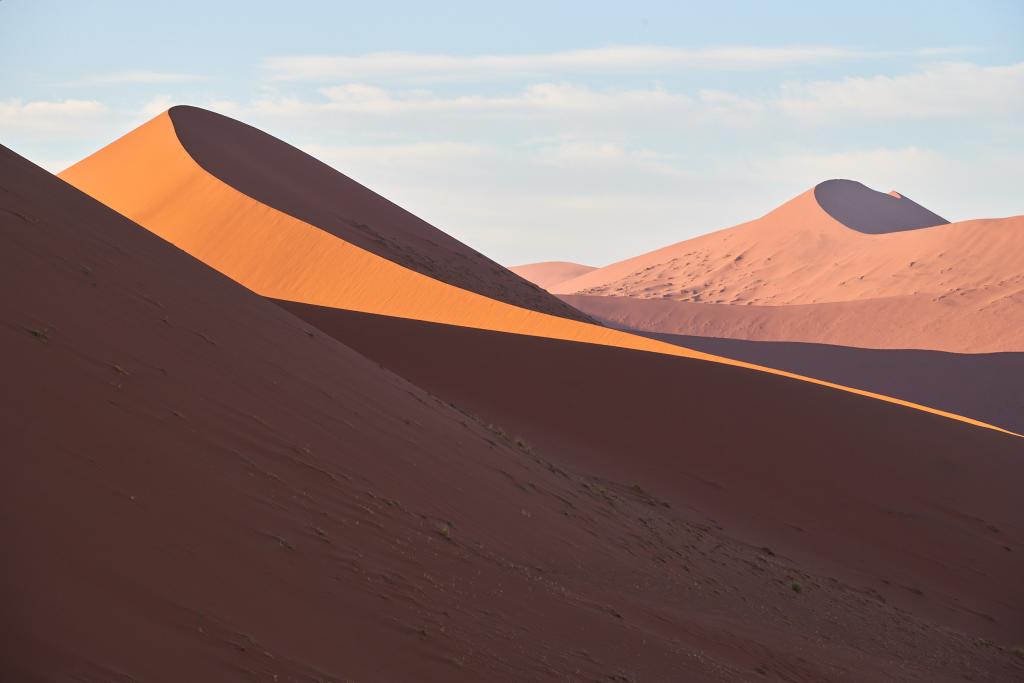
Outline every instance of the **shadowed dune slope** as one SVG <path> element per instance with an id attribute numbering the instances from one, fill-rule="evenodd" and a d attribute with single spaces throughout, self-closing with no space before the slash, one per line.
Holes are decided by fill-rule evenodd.
<path id="1" fill-rule="evenodd" d="M 1017 502 L 1024 469 L 1024 450 L 1016 437 L 970 427 L 854 395 L 832 392 L 798 381 L 680 358 L 404 320 L 283 302 L 285 308 L 431 392 L 501 426 L 565 468 L 581 468 L 615 480 L 632 481 L 679 506 L 710 514 L 730 533 L 811 564 L 936 623 L 1012 639 L 1024 637 L 1024 591 L 1017 580 L 1024 570 L 1024 510 Z"/>
<path id="2" fill-rule="evenodd" d="M 181 145 L 170 115 L 166 112 L 61 173 L 62 178 L 200 260 L 259 294 L 273 298 L 419 320 L 627 348 L 748 366 L 759 371 L 778 372 L 712 356 L 645 337 L 523 308 L 445 283 L 405 267 L 253 199 L 202 169 Z M 973 420 L 951 415 L 953 419 Z"/>
<path id="3" fill-rule="evenodd" d="M 791 342 L 769 342 L 650 333 L 653 337 L 710 353 L 805 375 L 929 405 L 996 425 L 1017 433 L 1024 432 L 1024 353 L 957 354 L 934 351 L 889 349 L 864 349 L 840 346 Z"/>
<path id="4" fill-rule="evenodd" d="M 313 681 L 378 680 L 451 681 L 585 679 L 745 681 L 762 674 L 800 681 L 954 681 L 968 674 L 988 680 L 1019 679 L 1024 664 L 999 643 L 979 648 L 972 635 L 944 629 L 784 557 L 753 548 L 637 488 L 564 470 L 378 366 L 0 147 L 0 339 L 6 388 L 0 419 L 0 538 L 6 554 L 0 569 L 0 678 L 21 681 Z M 997 433 L 972 429 L 981 446 Z"/>
<path id="5" fill-rule="evenodd" d="M 557 261 L 551 261 L 513 266 L 509 268 L 514 273 L 544 289 L 551 287 L 559 283 L 582 275 L 595 269 L 595 267 L 576 263 Z"/>
<path id="6" fill-rule="evenodd" d="M 652 311 L 648 305 L 631 314 L 638 322 L 630 327 L 676 334 L 816 342 L 867 347 L 907 347 L 962 352 L 1023 351 L 1024 343 L 1024 216 L 959 222 L 918 229 L 900 228 L 920 221 L 922 209 L 848 181 L 830 181 L 791 200 L 760 219 L 685 241 L 601 268 L 551 287 L 552 292 L 567 295 L 619 297 L 628 299 L 702 304 L 678 316 L 669 316 L 667 326 L 639 311 Z M 847 210 L 866 222 L 857 230 L 840 223 L 818 202 L 819 193 L 839 216 Z M 686 316 L 697 314 L 715 331 L 685 325 Z M 865 225 L 876 225 L 880 234 L 866 234 Z"/>
<path id="7" fill-rule="evenodd" d="M 950 222 L 898 193 L 884 193 L 873 190 L 856 181 L 840 179 L 833 179 L 821 183 L 814 188 L 814 196 L 821 208 L 833 218 L 847 227 L 867 234 L 879 234 L 909 230 L 945 224 Z"/>
<path id="8" fill-rule="evenodd" d="M 194 106 L 175 106 L 167 112 L 181 145 L 204 170 L 241 192 L 258 201 L 319 228 L 372 253 L 433 278 L 511 304 L 569 318 L 584 319 L 579 313 L 462 243 L 306 153 L 245 123 Z"/>

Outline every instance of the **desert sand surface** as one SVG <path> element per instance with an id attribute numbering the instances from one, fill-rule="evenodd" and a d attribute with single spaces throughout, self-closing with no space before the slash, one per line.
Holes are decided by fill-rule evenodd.
<path id="1" fill-rule="evenodd" d="M 277 299 L 432 322 L 627 348 L 702 359 L 718 363 L 744 365 L 761 372 L 781 372 L 714 356 L 660 341 L 507 303 L 437 280 L 254 199 L 200 166 L 179 139 L 181 128 L 194 124 L 191 117 L 180 120 L 173 113 L 183 109 L 191 114 L 199 109 L 174 107 L 59 174 L 66 181 L 255 292 Z M 259 166 L 266 164 L 258 145 L 229 156 L 231 163 Z M 205 111 L 199 120 L 213 115 L 220 126 L 249 126 Z M 307 175 L 302 168 L 282 168 L 282 181 Z M 301 165 L 310 162 L 308 155 L 292 156 Z M 948 415 L 955 419 L 974 421 L 967 417 Z M 535 287 L 541 298 L 551 296 Z M 877 396 L 890 402 L 901 400 Z M 934 412 L 934 407 L 916 406 Z"/>
<path id="2" fill-rule="evenodd" d="M 526 264 L 509 267 L 512 272 L 544 289 L 548 288 L 570 279 L 575 278 L 596 269 L 595 267 L 576 263 L 560 261 L 545 262 Z"/>
<path id="3" fill-rule="evenodd" d="M 0 666 L 10 680 L 277 681 L 409 680 L 426 681 L 532 680 L 889 681 L 1016 680 L 1024 667 L 1002 641 L 978 639 L 980 631 L 950 629 L 832 574 L 821 573 L 778 551 L 745 543 L 684 504 L 670 503 L 632 481 L 611 481 L 567 467 L 400 378 L 5 149 L 0 148 L 0 333 L 7 387 L 0 423 L 4 436 L 0 532 L 4 547 Z M 960 473 L 959 497 L 915 522 L 893 510 L 895 524 L 946 529 L 950 549 L 969 542 L 979 555 L 919 558 L 925 580 L 956 588 L 947 575 L 990 569 L 988 544 L 1007 545 L 1005 569 L 974 579 L 970 609 L 987 609 L 1006 572 L 1018 570 L 1022 548 L 1018 506 L 1004 506 L 1004 492 L 1020 481 L 1007 435 L 782 378 L 659 355 L 445 327 L 502 340 L 673 363 L 720 377 L 790 384 L 827 398 L 815 403 L 929 426 L 906 455 L 919 468 L 911 482 L 890 480 L 888 463 L 867 483 L 868 466 L 852 484 L 888 489 Z M 1007 635 L 1015 628 L 1001 617 L 1020 601 L 1012 592 L 981 626 Z M 905 600 L 940 605 L 952 594 L 915 593 L 913 584 Z M 776 506 L 770 475 L 757 498 L 738 504 Z M 953 447 L 969 449 L 973 466 L 961 472 Z M 907 505 L 946 500 L 942 486 Z M 805 430 L 776 426 L 793 446 Z M 510 355 L 488 365 L 507 371 L 518 364 Z M 921 548 L 934 539 L 927 533 L 902 540 Z M 938 612 L 955 621 L 966 618 L 962 607 Z M 643 433 L 625 453 L 643 455 Z M 426 336 L 410 346 L 434 355 Z M 676 448 L 676 465 L 698 448 Z M 675 385 L 680 394 L 700 397 L 701 390 Z M 866 466 L 886 459 L 868 451 Z"/>
<path id="4" fill-rule="evenodd" d="M 813 342 L 865 347 L 930 349 L 957 352 L 1023 351 L 1024 343 L 1024 216 L 966 221 L 912 229 L 915 225 L 941 219 L 909 200 L 881 194 L 851 181 L 826 181 L 757 220 L 689 240 L 601 268 L 551 287 L 551 291 L 565 295 L 614 297 L 670 303 L 601 319 L 608 320 L 629 316 L 637 329 L 688 335 Z M 855 222 L 853 228 L 839 221 L 818 202 L 821 195 L 836 215 Z M 566 299 L 594 316 L 586 301 Z M 675 308 L 673 302 L 701 305 Z M 860 214 L 848 207 L 861 204 Z M 622 312 L 624 301 L 613 306 Z"/>
<path id="5" fill-rule="evenodd" d="M 950 412 L 970 416 L 1020 434 L 1024 432 L 1024 353 L 957 354 L 927 350 L 871 349 L 793 342 L 769 342 L 650 333 L 656 338 L 718 355 L 793 372 L 904 399 L 916 403 L 926 403 Z"/>
<path id="6" fill-rule="evenodd" d="M 666 299 L 636 299 L 632 297 L 563 295 L 564 300 L 605 324 L 635 331 L 766 341 L 786 341 L 884 349 L 921 349 L 960 353 L 991 353 L 1024 349 L 1019 317 L 1024 298 L 1021 293 L 991 301 L 983 291 L 973 291 L 962 297 L 933 301 L 930 295 L 786 306 L 745 306 L 699 303 Z"/>
<path id="7" fill-rule="evenodd" d="M 857 586 L 857 590 L 942 626 L 1012 641 L 1024 637 L 1024 591 L 1017 580 L 1024 567 L 1024 515 L 1015 492 L 1024 469 L 1020 439 L 794 380 L 683 358 L 411 321 L 283 302 L 295 314 L 432 393 L 503 428 L 567 470 L 583 469 L 612 480 L 634 482 L 676 507 L 710 516 L 727 532 L 758 548 L 764 546 Z"/>

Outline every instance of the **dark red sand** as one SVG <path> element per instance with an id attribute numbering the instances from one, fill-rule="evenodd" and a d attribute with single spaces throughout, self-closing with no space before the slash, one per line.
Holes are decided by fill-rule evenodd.
<path id="1" fill-rule="evenodd" d="M 879 593 L 902 608 L 948 626 L 1013 642 L 1024 637 L 1024 507 L 1017 502 L 1024 473 L 1024 440 L 877 400 L 785 378 L 684 358 L 446 326 L 290 303 L 284 307 L 425 389 L 507 429 L 559 464 L 620 481 L 636 482 L 674 504 L 697 509 L 721 522 L 728 532 L 757 545 L 768 545 Z"/>
<path id="2" fill-rule="evenodd" d="M 0 679 L 7 681 L 379 681 L 583 680 L 598 681 L 891 681 L 1020 680 L 1024 662 L 1009 652 L 1007 639 L 979 640 L 979 631 L 951 629 L 834 576 L 805 567 L 784 553 L 743 543 L 687 508 L 662 501 L 648 489 L 569 471 L 386 371 L 315 328 L 230 281 L 7 150 L 0 149 L 0 346 L 3 350 L 0 482 L 0 600 Z M 936 428 L 946 439 L 974 449 L 980 473 L 963 473 L 965 502 L 1006 453 L 990 433 Z M 1023 552 L 1018 526 L 993 531 L 977 528 L 978 543 L 1004 535 L 1014 559 Z M 998 510 L 1006 487 L 995 484 L 981 511 Z M 927 464 L 931 441 L 925 433 L 914 461 Z M 977 577 L 995 591 L 1003 577 Z M 1002 618 L 992 628 L 1010 631 Z"/>

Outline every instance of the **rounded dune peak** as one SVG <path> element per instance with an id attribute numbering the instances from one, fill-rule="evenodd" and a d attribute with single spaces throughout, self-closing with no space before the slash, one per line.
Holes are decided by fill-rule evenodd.
<path id="1" fill-rule="evenodd" d="M 818 184 L 813 191 L 815 199 L 823 211 L 848 228 L 866 234 L 884 234 L 948 224 L 947 220 L 918 204 L 895 190 L 885 193 L 874 190 L 857 181 L 845 179 L 831 179 Z"/>
<path id="2" fill-rule="evenodd" d="M 298 148 L 244 122 L 196 106 L 175 105 L 166 112 L 181 147 L 204 171 L 252 199 L 307 223 L 360 248 L 432 278 L 504 302 L 571 319 L 586 320 L 585 316 L 443 231 Z"/>

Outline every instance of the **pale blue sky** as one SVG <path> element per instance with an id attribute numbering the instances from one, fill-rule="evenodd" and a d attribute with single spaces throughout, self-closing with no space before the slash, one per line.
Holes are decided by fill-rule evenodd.
<path id="1" fill-rule="evenodd" d="M 505 264 L 558 258 L 600 264 L 752 218 L 827 177 L 853 177 L 881 190 L 897 189 L 952 220 L 1024 213 L 1020 174 L 1024 159 L 1024 2 L 695 3 L 482 2 L 174 2 L 0 0 L 0 142 L 52 170 L 59 170 L 174 103 L 191 103 L 241 118 L 308 151 Z"/>

